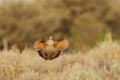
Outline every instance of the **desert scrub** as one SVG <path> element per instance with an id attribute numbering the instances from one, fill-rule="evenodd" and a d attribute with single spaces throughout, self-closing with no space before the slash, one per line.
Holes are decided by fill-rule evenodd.
<path id="1" fill-rule="evenodd" d="M 106 79 L 119 80 L 120 78 L 119 74 L 120 76 L 120 45 L 118 41 L 113 41 L 110 34 L 107 34 L 107 35 L 104 41 L 100 43 L 93 49 L 89 51 L 87 56 L 88 58 L 88 62 L 89 60 L 90 66 L 88 67 L 95 68 L 93 69 L 97 71 L 96 72 L 104 79 Z"/>
<path id="2" fill-rule="evenodd" d="M 16 0 L 18 1 L 12 0 L 6 0 L 4 1 L 2 0 L 0 7 L 0 40 L 7 38 L 8 41 L 11 45 L 15 42 L 19 43 L 23 48 L 26 44 L 32 47 L 33 43 L 36 39 L 42 38 L 42 37 L 47 39 L 49 35 L 50 36 L 54 36 L 55 39 L 60 39 L 66 36 L 69 37 L 70 34 L 71 49 L 77 49 L 78 50 L 82 48 L 81 44 L 86 43 L 85 45 L 92 45 L 100 38 L 102 32 L 103 33 L 109 31 L 114 32 L 117 38 L 119 36 L 120 28 L 120 23 L 119 25 L 120 20 L 119 15 L 120 14 L 119 3 L 115 0 L 90 0 L 92 1 L 86 0 L 87 1 L 81 0 L 51 0 L 50 2 L 46 0 L 47 1 L 36 0 L 32 0 L 32 3 L 28 0 Z M 0 41 L 0 47 L 2 47 L 2 41 Z M 45 31 L 46 33 L 43 32 Z"/>
<path id="3" fill-rule="evenodd" d="M 19 75 L 19 79 L 17 80 L 41 80 L 39 78 L 39 74 L 33 71 L 30 71 L 26 72 L 22 73 L 24 74 Z"/>
<path id="4" fill-rule="evenodd" d="M 37 77 L 39 77 L 37 73 L 33 71 L 32 70 L 27 63 L 26 65 L 25 62 L 21 55 L 22 54 L 20 54 L 16 52 L 10 51 L 1 51 L 0 54 L 0 76 L 1 74 L 0 78 L 4 80 L 4 79 L 9 80 L 24 80 L 23 78 L 25 74 L 26 75 L 27 75 L 27 76 L 26 76 L 25 76 L 25 80 L 34 80 L 38 80 Z M 31 77 L 31 79 L 28 78 L 29 79 L 27 79 L 28 75 L 29 77 Z"/>
<path id="5" fill-rule="evenodd" d="M 66 68 L 61 77 L 61 80 L 102 80 L 100 76 L 96 74 L 97 73 L 93 71 L 95 70 L 92 70 L 89 68 L 84 67 L 83 69 L 83 66 L 77 63 L 73 64 L 71 67 L 69 66 Z"/>
<path id="6" fill-rule="evenodd" d="M 89 50 L 90 51 L 86 51 L 86 54 L 81 53 L 80 50 L 77 54 L 76 52 L 63 54 L 57 58 L 53 60 L 49 61 L 47 61 L 43 59 L 38 55 L 37 51 L 30 49 L 26 49 L 21 52 L 15 50 L 5 51 L 6 50 L 0 51 L 0 80 L 120 80 L 120 45 L 119 41 L 113 41 L 110 34 L 105 38 L 105 40 L 97 44 L 94 48 Z"/>

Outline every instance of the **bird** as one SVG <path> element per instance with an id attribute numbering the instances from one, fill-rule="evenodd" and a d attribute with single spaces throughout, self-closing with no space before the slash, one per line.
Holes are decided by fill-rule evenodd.
<path id="1" fill-rule="evenodd" d="M 48 37 L 50 38 L 46 41 L 39 40 L 34 43 L 34 49 L 39 53 L 39 57 L 40 56 L 46 60 L 52 60 L 60 56 L 60 55 L 64 50 L 68 48 L 69 44 L 69 43 L 68 39 L 64 38 L 66 39 L 59 41 L 54 41 L 52 37 Z"/>

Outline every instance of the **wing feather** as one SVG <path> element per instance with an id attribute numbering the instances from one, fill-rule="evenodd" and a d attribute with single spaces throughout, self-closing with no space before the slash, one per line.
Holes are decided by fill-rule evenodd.
<path id="1" fill-rule="evenodd" d="M 59 55 L 60 57 L 60 55 L 64 49 L 66 49 L 69 45 L 69 41 L 66 39 L 65 39 L 61 41 L 52 41 L 54 42 L 53 45 L 48 45 L 47 41 L 42 41 L 40 40 L 35 42 L 34 47 L 37 51 L 38 51 L 39 55 L 40 56 L 46 60 L 51 60 L 57 58 Z"/>
<path id="2" fill-rule="evenodd" d="M 36 41 L 34 45 L 34 47 L 36 50 L 40 50 L 47 46 L 47 43 L 44 41 Z"/>
<path id="3" fill-rule="evenodd" d="M 54 46 L 62 50 L 66 49 L 69 45 L 69 41 L 66 39 L 65 39 L 61 41 L 54 41 Z"/>

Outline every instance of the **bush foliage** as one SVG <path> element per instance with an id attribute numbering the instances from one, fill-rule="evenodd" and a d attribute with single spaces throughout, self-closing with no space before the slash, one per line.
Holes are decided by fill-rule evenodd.
<path id="1" fill-rule="evenodd" d="M 47 60 L 47 61 L 42 58 L 38 55 L 38 53 L 31 49 L 25 49 L 20 55 L 20 52 L 18 50 L 14 50 L 12 49 L 8 51 L 9 50 L 5 51 L 7 50 L 0 51 L 0 79 L 3 80 L 120 80 L 120 45 L 118 41 L 112 41 L 109 35 L 104 42 L 100 42 L 92 49 L 91 49 L 85 53 L 87 54 L 81 53 L 83 52 L 78 52 L 75 54 L 61 54 L 60 57 L 50 61 Z"/>
<path id="2" fill-rule="evenodd" d="M 0 6 L 0 46 L 2 46 L 2 40 L 7 39 L 9 44 L 17 43 L 23 46 L 28 45 L 28 46 L 32 46 L 35 40 L 40 39 L 38 38 L 48 39 L 49 36 L 53 36 L 55 40 L 61 39 L 65 37 L 68 37 L 71 43 L 71 48 L 74 49 L 80 49 L 81 47 L 82 46 L 90 44 L 92 45 L 96 42 L 95 41 L 99 39 L 98 37 L 103 36 L 105 32 L 111 31 L 112 32 L 118 37 L 119 36 L 120 26 L 120 11 L 119 9 L 120 7 L 117 1 L 111 0 L 62 0 L 35 0 L 31 1 L 19 0 L 16 1 L 12 0 L 4 0 Z"/>

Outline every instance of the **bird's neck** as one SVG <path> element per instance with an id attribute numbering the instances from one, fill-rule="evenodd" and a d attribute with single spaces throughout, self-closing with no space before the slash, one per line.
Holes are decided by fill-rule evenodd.
<path id="1" fill-rule="evenodd" d="M 47 41 L 47 45 L 49 46 L 53 46 L 54 42 L 52 39 L 51 39 Z"/>

